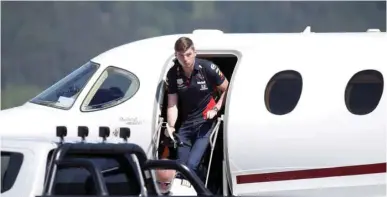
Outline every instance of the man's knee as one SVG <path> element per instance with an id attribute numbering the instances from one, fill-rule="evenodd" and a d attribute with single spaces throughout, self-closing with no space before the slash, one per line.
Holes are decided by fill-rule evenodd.
<path id="1" fill-rule="evenodd" d="M 179 146 L 177 149 L 178 156 L 179 160 L 181 158 L 188 158 L 188 156 L 190 153 L 190 147 L 189 147 L 185 145 L 181 145 L 183 146 Z"/>
<path id="2" fill-rule="evenodd" d="M 201 138 L 200 141 L 199 140 L 192 151 L 191 149 L 191 153 L 187 162 L 187 166 L 191 168 L 192 170 L 196 170 L 202 159 L 205 153 L 209 143 L 208 138 Z"/>
<path id="3" fill-rule="evenodd" d="M 188 159 L 187 166 L 191 171 L 196 172 L 197 172 L 199 166 L 200 160 L 201 159 L 194 160 L 190 159 L 189 161 Z"/>

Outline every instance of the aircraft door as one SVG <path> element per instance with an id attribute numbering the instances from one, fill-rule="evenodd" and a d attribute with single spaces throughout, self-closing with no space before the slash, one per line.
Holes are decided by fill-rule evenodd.
<path id="1" fill-rule="evenodd" d="M 263 93 L 265 89 L 266 83 L 270 78 L 266 73 L 271 72 L 270 66 L 265 62 L 264 57 L 257 58 L 258 51 L 243 51 L 243 55 L 235 69 L 228 90 L 224 120 L 224 155 L 226 168 L 228 173 L 225 173 L 231 191 L 233 195 L 251 194 L 247 192 L 258 190 L 250 184 L 243 184 L 245 179 L 241 179 L 240 175 L 248 174 L 259 168 L 260 158 L 259 153 L 262 153 L 262 147 L 258 145 L 256 141 L 259 137 L 257 132 L 260 129 L 256 125 L 262 112 L 266 112 Z M 265 81 L 265 83 L 260 82 Z"/>

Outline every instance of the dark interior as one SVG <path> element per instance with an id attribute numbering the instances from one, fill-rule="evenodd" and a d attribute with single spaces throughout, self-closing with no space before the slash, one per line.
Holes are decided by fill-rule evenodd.
<path id="1" fill-rule="evenodd" d="M 23 154 L 14 152 L 11 152 L 1 151 L 1 193 L 5 192 L 12 188 L 12 187 L 16 181 L 17 178 L 20 171 L 21 166 L 23 162 L 24 158 Z"/>
<path id="2" fill-rule="evenodd" d="M 125 95 L 123 91 L 122 93 L 122 90 L 116 87 L 111 87 L 108 89 L 99 89 L 96 93 L 92 99 L 89 104 L 89 106 L 94 106 L 98 105 L 105 104 L 112 101 L 117 100 L 124 97 Z"/>
<path id="3" fill-rule="evenodd" d="M 296 78 L 282 79 L 278 79 L 273 85 L 270 92 L 268 92 L 269 96 L 268 107 L 270 112 L 274 114 L 281 115 L 286 114 L 290 112 L 294 109 L 298 102 L 300 98 L 302 91 L 302 79 L 300 78 L 294 77 Z"/>
<path id="4" fill-rule="evenodd" d="M 358 72 L 352 77 L 347 85 L 345 95 L 345 100 L 348 110 L 354 114 L 359 115 L 364 115 L 370 113 L 375 110 L 379 103 L 383 93 L 384 85 L 384 80 L 383 76 L 379 71 L 373 70 L 364 70 Z"/>
<path id="5" fill-rule="evenodd" d="M 384 84 L 382 83 L 353 83 L 351 92 L 349 95 L 347 106 L 350 111 L 355 114 L 362 115 L 367 114 L 373 111 L 377 106 L 378 105 L 381 98 L 383 92 Z"/>
<path id="6" fill-rule="evenodd" d="M 140 195 L 140 185 L 138 179 L 139 178 L 135 172 L 135 165 L 129 156 L 125 157 L 124 155 L 111 157 L 103 156 L 77 155 L 73 155 L 68 158 L 81 158 L 90 160 L 98 166 L 102 171 L 109 195 Z M 54 195 L 97 195 L 97 191 L 96 184 L 93 180 L 89 171 L 81 167 L 60 167 L 57 172 L 54 187 Z"/>
<path id="7" fill-rule="evenodd" d="M 211 167 L 209 179 L 207 188 L 216 195 L 221 194 L 222 190 L 222 172 L 223 148 L 223 124 L 221 124 L 219 128 L 217 140 L 215 146 Z M 233 55 L 198 55 L 197 57 L 209 60 L 216 64 L 223 73 L 230 83 L 232 74 L 236 65 L 237 61 L 237 57 Z M 201 177 L 204 183 L 205 181 L 206 175 L 210 158 L 211 150 L 210 144 L 208 147 L 206 153 L 202 160 L 202 163 L 200 167 L 202 172 Z M 161 108 L 161 112 L 166 122 L 167 105 L 167 101 L 168 101 L 166 92 L 165 92 Z M 176 151 L 173 147 L 169 147 L 169 154 L 168 159 L 176 159 Z M 165 130 L 162 130 L 160 140 L 162 142 L 168 140 L 163 134 Z M 162 144 L 159 149 L 159 158 L 162 156 L 164 148 Z M 177 131 L 181 123 L 179 117 L 175 126 Z M 219 111 L 219 116 L 224 113 L 224 107 Z"/>

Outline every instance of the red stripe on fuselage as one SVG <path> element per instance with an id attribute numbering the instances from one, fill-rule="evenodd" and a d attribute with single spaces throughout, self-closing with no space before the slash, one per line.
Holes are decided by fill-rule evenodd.
<path id="1" fill-rule="evenodd" d="M 304 179 L 322 178 L 342 176 L 347 176 L 360 175 L 380 173 L 386 173 L 386 163 L 377 163 L 375 164 L 371 164 L 351 166 L 343 166 L 330 168 L 314 169 L 303 170 L 291 171 L 268 173 L 254 174 L 240 175 L 236 177 L 237 181 L 237 184 L 257 183 L 261 182 L 284 181 Z"/>

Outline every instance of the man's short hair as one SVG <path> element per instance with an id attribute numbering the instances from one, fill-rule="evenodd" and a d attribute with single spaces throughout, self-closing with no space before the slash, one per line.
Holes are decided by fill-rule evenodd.
<path id="1" fill-rule="evenodd" d="M 176 52 L 183 52 L 189 49 L 189 48 L 194 46 L 193 42 L 190 38 L 186 37 L 180 37 L 175 43 L 175 44 L 174 48 Z"/>

